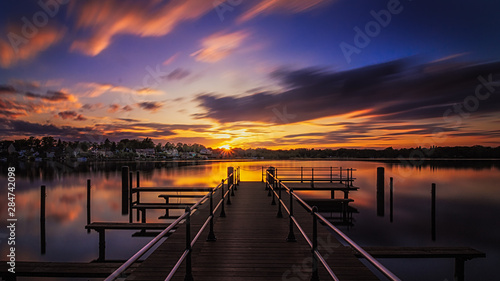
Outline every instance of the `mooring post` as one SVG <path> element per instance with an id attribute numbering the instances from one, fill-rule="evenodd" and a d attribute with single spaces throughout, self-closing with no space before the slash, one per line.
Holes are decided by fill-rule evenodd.
<path id="1" fill-rule="evenodd" d="M 228 180 L 228 184 L 231 191 L 231 196 L 235 196 L 234 192 L 235 186 L 234 187 L 235 179 L 235 172 L 234 167 L 228 167 L 227 170 Z M 229 199 L 228 205 L 230 204 L 230 200 Z"/>
<path id="2" fill-rule="evenodd" d="M 276 195 L 275 196 L 276 185 L 276 181 L 274 181 L 272 185 L 272 200 L 271 205 L 276 205 L 275 197 Z"/>
<path id="3" fill-rule="evenodd" d="M 222 179 L 221 184 L 221 196 L 222 200 L 221 205 L 221 211 L 219 217 L 226 217 L 225 208 L 225 204 L 224 200 L 225 202 L 224 189 L 224 179 Z"/>
<path id="4" fill-rule="evenodd" d="M 41 249 L 41 254 L 45 256 L 46 250 L 46 221 L 45 217 L 46 217 L 45 213 L 46 205 L 46 186 L 42 184 L 41 188 L 40 199 L 40 231 L 41 237 L 40 235 Z"/>
<path id="5" fill-rule="evenodd" d="M 136 193 L 136 204 L 140 204 L 140 191 L 138 189 L 140 186 L 140 173 L 141 172 L 137 171 L 136 178 L 136 187 L 137 189 L 135 193 Z M 138 208 L 136 212 L 136 217 L 137 221 L 139 221 L 140 211 Z M 132 194 L 134 193 L 131 193 L 130 196 L 132 199 Z M 168 213 L 168 210 L 165 211 Z"/>
<path id="6" fill-rule="evenodd" d="M 261 181 L 264 182 L 264 168 L 265 167 L 261 166 Z"/>
<path id="7" fill-rule="evenodd" d="M 384 188 L 384 182 L 385 172 L 384 167 L 377 167 L 377 215 L 383 217 L 384 215 L 384 208 L 385 210 L 384 201 L 384 193 L 385 195 Z"/>
<path id="8" fill-rule="evenodd" d="M 393 220 L 393 177 L 390 177 L 390 221 L 392 224 Z"/>
<path id="9" fill-rule="evenodd" d="M 132 198 L 133 178 L 133 174 L 131 171 L 129 174 L 129 197 L 128 195 L 129 207 L 130 211 L 129 212 L 129 223 L 132 223 L 133 221 L 132 203 Z"/>
<path id="10" fill-rule="evenodd" d="M 128 213 L 128 190 L 129 186 L 128 182 L 129 172 L 129 167 L 127 166 L 123 166 L 122 169 L 122 215 L 127 215 Z"/>
<path id="11" fill-rule="evenodd" d="M 282 218 L 283 216 L 281 208 L 281 191 L 282 187 L 281 184 L 281 180 L 278 180 L 278 210 L 277 216 L 278 218 Z"/>
<path id="12" fill-rule="evenodd" d="M 293 188 L 290 187 L 289 190 L 290 195 L 289 202 L 289 213 L 290 211 L 289 218 L 289 232 L 288 236 L 286 240 L 288 242 L 295 242 L 297 241 L 294 234 L 293 219 Z"/>
<path id="13" fill-rule="evenodd" d="M 89 179 L 87 179 L 87 225 L 90 225 L 91 221 L 91 180 Z M 92 231 L 89 229 L 86 231 L 89 233 Z"/>
<path id="14" fill-rule="evenodd" d="M 312 209 L 313 222 L 313 226 L 312 245 L 313 243 L 312 250 L 312 272 L 311 281 L 319 281 L 318 266 L 318 259 L 315 252 L 316 252 L 317 248 L 317 218 L 316 213 L 318 212 L 318 208 L 314 205 Z"/>
<path id="15" fill-rule="evenodd" d="M 188 252 L 186 258 L 186 274 L 184 280 L 187 281 L 193 281 L 192 268 L 192 262 L 191 235 L 191 211 L 190 207 L 186 207 L 185 210 L 186 214 L 187 212 L 186 223 L 186 249 Z"/>
<path id="16" fill-rule="evenodd" d="M 211 216 L 210 223 L 210 228 L 208 236 L 206 240 L 209 241 L 215 241 L 217 240 L 213 229 L 214 221 L 213 223 L 214 218 L 213 209 L 213 188 L 210 192 L 210 218 Z"/>
<path id="17" fill-rule="evenodd" d="M 432 199 L 431 206 L 431 227 L 432 241 L 436 241 L 436 184 L 434 183 L 432 183 L 431 190 Z"/>

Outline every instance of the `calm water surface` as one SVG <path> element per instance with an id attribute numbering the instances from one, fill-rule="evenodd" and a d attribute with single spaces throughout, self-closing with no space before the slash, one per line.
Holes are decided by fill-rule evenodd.
<path id="1" fill-rule="evenodd" d="M 393 163 L 358 161 L 244 161 L 240 162 L 179 162 L 84 163 L 68 165 L 52 163 L 16 163 L 16 214 L 18 219 L 16 249 L 17 260 L 30 261 L 65 261 L 88 262 L 97 258 L 98 250 L 98 237 L 96 232 L 87 233 L 84 227 L 86 223 L 86 180 L 92 179 L 92 221 L 128 221 L 128 216 L 121 215 L 121 166 L 128 165 L 132 171 L 141 170 L 141 186 L 215 187 L 224 177 L 228 166 L 240 166 L 242 181 L 261 181 L 261 166 L 292 167 L 334 167 L 355 168 L 356 185 L 361 189 L 350 194 L 355 201 L 351 204 L 360 212 L 353 215 L 355 225 L 339 227 L 361 246 L 469 246 L 485 252 L 488 257 L 466 261 L 466 280 L 497 280 L 500 272 L 500 164 L 493 161 L 438 161 L 418 167 L 411 167 Z M 382 259 L 382 263 L 404 280 L 453 280 L 454 259 Z M 112 260 L 126 260 L 151 239 L 131 236 L 133 231 L 106 231 L 106 258 Z M 385 167 L 386 177 L 385 216 L 377 216 L 376 187 L 376 167 Z M 40 185 L 47 185 L 46 228 L 46 253 L 41 255 L 40 232 Z M 431 183 L 437 184 L 436 241 L 431 240 Z M 389 221 L 389 177 L 394 177 L 394 222 Z M 8 253 L 6 241 L 7 229 L 3 227 L 0 231 L 1 260 L 5 260 Z M 328 198 L 329 192 L 303 192 L 303 197 Z M 148 215 L 148 222 L 166 222 L 156 219 L 165 211 L 150 211 Z M 6 203 L 0 214 L 0 219 L 4 226 L 7 218 Z M 143 200 L 164 202 L 151 193 Z M 6 184 L 7 167 L 3 163 L 1 179 Z"/>

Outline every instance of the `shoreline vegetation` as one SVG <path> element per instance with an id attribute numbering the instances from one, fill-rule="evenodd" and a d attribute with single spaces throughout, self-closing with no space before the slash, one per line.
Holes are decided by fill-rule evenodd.
<path id="1" fill-rule="evenodd" d="M 107 138 L 104 142 L 68 141 L 57 140 L 52 137 L 44 137 L 40 138 L 31 137 L 23 139 L 0 141 L 0 161 L 44 161 L 51 160 L 60 162 L 69 161 L 78 161 L 83 162 L 97 160 L 119 161 L 124 160 L 211 160 L 239 159 L 298 160 L 349 160 L 400 161 L 405 160 L 413 162 L 419 162 L 429 160 L 500 160 L 500 147 L 466 146 L 443 147 L 439 146 L 404 148 L 394 148 L 390 147 L 378 149 L 348 148 L 325 148 L 321 149 L 309 148 L 285 149 L 247 148 L 208 148 L 200 144 L 168 143 L 155 143 L 149 138 L 138 140 L 123 139 L 118 142 L 111 141 Z"/>

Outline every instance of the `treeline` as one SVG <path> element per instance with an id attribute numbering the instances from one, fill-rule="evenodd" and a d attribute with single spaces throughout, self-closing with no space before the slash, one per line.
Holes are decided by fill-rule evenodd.
<path id="1" fill-rule="evenodd" d="M 478 145 L 474 146 L 439 147 L 435 146 L 426 148 L 422 147 L 395 149 L 391 147 L 383 149 L 309 149 L 303 148 L 286 150 L 282 149 L 274 150 L 263 148 L 235 148 L 228 151 L 219 148 L 213 149 L 209 147 L 208 151 L 213 152 L 211 158 L 253 158 L 278 159 L 323 158 L 367 158 L 383 158 L 390 159 L 401 158 L 420 159 L 424 158 L 437 159 L 448 158 L 459 159 L 463 158 L 500 159 L 500 147 L 488 147 Z M 141 140 L 133 139 L 123 139 L 117 142 L 107 139 L 101 142 L 71 141 L 65 141 L 57 140 L 52 137 L 44 137 L 40 138 L 31 137 L 12 141 L 8 140 L 0 141 L 0 154 L 4 157 L 8 155 L 13 146 L 16 152 L 25 151 L 29 153 L 41 153 L 54 152 L 55 156 L 78 150 L 84 152 L 94 150 L 116 152 L 130 152 L 140 149 L 153 149 L 157 152 L 176 150 L 180 153 L 185 152 L 194 152 L 199 153 L 207 148 L 200 144 L 170 143 L 154 143 L 152 139 L 146 138 Z"/>
<path id="2" fill-rule="evenodd" d="M 420 147 L 395 149 L 391 147 L 379 150 L 373 149 L 347 149 L 343 148 L 337 149 L 308 149 L 304 148 L 284 150 L 271 150 L 262 148 L 252 149 L 233 149 L 229 157 L 244 158 L 255 157 L 269 159 L 289 159 L 312 158 L 355 158 L 368 159 L 372 158 L 393 159 L 401 158 L 412 159 L 441 159 L 445 158 L 458 159 L 472 158 L 491 159 L 500 159 L 500 147 L 487 147 L 476 145 L 478 146 L 437 147 L 435 146 L 427 148 Z"/>

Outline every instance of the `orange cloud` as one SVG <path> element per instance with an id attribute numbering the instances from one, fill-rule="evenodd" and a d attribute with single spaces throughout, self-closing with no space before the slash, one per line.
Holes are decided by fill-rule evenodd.
<path id="1" fill-rule="evenodd" d="M 64 28 L 56 28 L 52 26 L 46 26 L 37 30 L 37 33 L 30 39 L 24 37 L 20 27 L 13 27 L 9 28 L 7 36 L 10 39 L 7 41 L 0 39 L 0 66 L 4 68 L 8 68 L 22 61 L 33 59 L 35 57 L 40 53 L 61 40 L 66 31 Z"/>
<path id="2" fill-rule="evenodd" d="M 239 31 L 231 33 L 225 33 L 219 32 L 208 37 L 202 40 L 202 44 L 203 48 L 190 55 L 196 58 L 195 60 L 204 62 L 213 63 L 219 61 L 223 59 L 235 51 L 250 34 L 248 31 Z"/>
<path id="3" fill-rule="evenodd" d="M 79 39 L 73 42 L 70 49 L 90 56 L 96 56 L 110 45 L 115 35 L 124 34 L 135 35 L 143 37 L 153 37 L 164 36 L 173 30 L 177 24 L 183 21 L 196 19 L 213 9 L 213 2 L 204 0 L 173 0 L 166 3 L 155 1 L 126 1 L 111 0 L 107 1 L 89 1 L 73 2 L 69 7 L 69 13 L 76 16 L 76 27 L 80 29 L 86 29 L 91 31 L 92 35 L 86 39 Z"/>
<path id="4" fill-rule="evenodd" d="M 267 13 L 278 12 L 283 11 L 293 13 L 297 13 L 305 11 L 315 7 L 323 3 L 327 2 L 331 2 L 331 0 L 262 0 L 255 5 L 238 18 L 238 22 L 242 22 L 247 21 L 263 13 Z"/>

